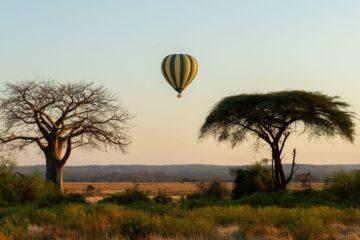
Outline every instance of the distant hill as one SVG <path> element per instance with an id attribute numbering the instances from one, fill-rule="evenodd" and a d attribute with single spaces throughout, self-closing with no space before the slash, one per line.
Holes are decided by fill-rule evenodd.
<path id="1" fill-rule="evenodd" d="M 184 180 L 189 181 L 203 181 L 215 178 L 228 181 L 233 179 L 230 173 L 230 169 L 237 168 L 244 168 L 247 166 L 230 166 L 208 165 L 195 164 L 191 165 L 98 165 L 76 166 L 65 166 L 64 181 L 93 182 L 111 182 L 126 181 L 149 182 L 180 181 Z M 356 169 L 360 169 L 360 164 L 338 165 L 317 165 L 299 164 L 296 174 L 301 174 L 310 171 L 314 177 L 320 181 L 322 181 L 325 175 L 340 169 L 347 171 Z M 43 175 L 45 171 L 45 165 L 36 165 L 34 166 L 17 166 L 16 171 L 26 174 L 30 174 L 36 172 Z M 290 165 L 285 165 L 285 171 L 289 173 Z"/>

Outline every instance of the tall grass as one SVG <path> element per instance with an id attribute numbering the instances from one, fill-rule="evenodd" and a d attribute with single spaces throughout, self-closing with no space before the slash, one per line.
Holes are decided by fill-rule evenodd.
<path id="1" fill-rule="evenodd" d="M 164 213 L 159 214 L 155 211 L 137 210 L 111 204 L 86 205 L 82 204 L 65 204 L 52 207 L 40 209 L 31 206 L 14 208 L 2 209 L 0 213 L 0 232 L 15 239 L 45 239 L 49 238 L 88 239 L 124 238 L 135 239 L 141 239 L 153 236 L 158 236 L 185 239 L 208 239 L 216 237 L 217 230 L 223 226 L 235 225 L 237 230 L 236 234 L 245 239 L 253 239 L 258 236 L 275 234 L 277 238 L 291 239 L 334 239 L 339 232 L 334 226 L 360 226 L 360 209 L 339 209 L 328 207 L 294 208 L 290 209 L 275 207 L 254 208 L 249 206 L 229 206 L 221 207 L 217 206 L 201 208 L 190 210 L 180 210 L 175 207 Z"/>

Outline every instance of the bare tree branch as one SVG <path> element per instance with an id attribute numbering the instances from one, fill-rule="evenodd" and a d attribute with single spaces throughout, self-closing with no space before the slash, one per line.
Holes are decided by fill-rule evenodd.
<path id="1" fill-rule="evenodd" d="M 131 140 L 128 134 L 129 122 L 132 117 L 119 103 L 118 99 L 102 87 L 98 87 L 91 83 L 59 83 L 52 81 L 26 81 L 15 83 L 8 83 L 2 93 L 0 104 L 1 135 L 0 142 L 1 146 L 10 146 L 20 149 L 36 143 L 44 153 L 48 162 L 55 161 L 51 166 L 47 166 L 48 170 L 55 166 L 64 166 L 71 154 L 73 148 L 88 147 L 95 149 L 115 148 L 125 152 Z"/>

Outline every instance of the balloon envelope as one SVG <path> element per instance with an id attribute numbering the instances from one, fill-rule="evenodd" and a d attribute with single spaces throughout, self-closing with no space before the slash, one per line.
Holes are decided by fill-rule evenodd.
<path id="1" fill-rule="evenodd" d="M 187 54 L 172 54 L 164 58 L 161 65 L 162 74 L 166 80 L 174 90 L 178 92 L 178 97 L 181 97 L 181 94 L 184 89 L 189 86 L 189 85 L 193 80 L 198 70 L 198 66 L 197 62 L 194 57 Z"/>

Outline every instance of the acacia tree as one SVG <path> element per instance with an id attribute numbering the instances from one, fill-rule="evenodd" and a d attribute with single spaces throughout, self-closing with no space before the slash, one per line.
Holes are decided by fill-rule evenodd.
<path id="1" fill-rule="evenodd" d="M 314 136 L 324 136 L 331 137 L 338 135 L 353 143 L 355 133 L 354 114 L 348 110 L 349 105 L 335 97 L 325 95 L 319 92 L 293 91 L 283 91 L 264 94 L 243 94 L 227 97 L 223 99 L 213 108 L 203 124 L 200 131 L 200 139 L 210 135 L 214 136 L 219 141 L 229 141 L 233 147 L 242 142 L 250 136 L 254 136 L 257 143 L 264 142 L 270 147 L 272 155 L 272 174 L 276 189 L 285 189 L 292 178 L 294 171 L 296 152 L 294 148 L 293 153 L 292 166 L 289 176 L 285 174 L 282 162 L 284 148 L 287 141 L 291 134 L 298 132 L 307 132 Z"/>
<path id="2" fill-rule="evenodd" d="M 125 152 L 131 141 L 128 135 L 128 122 L 132 117 L 119 103 L 116 97 L 103 87 L 96 86 L 92 83 L 62 83 L 45 81 L 28 81 L 6 84 L 0 100 L 2 128 L 1 139 L 2 146 L 20 150 L 29 145 L 37 145 L 44 154 L 46 161 L 46 180 L 53 182 L 58 191 L 63 191 L 63 168 L 70 156 L 72 150 L 76 148 L 101 149 L 114 148 Z"/>

